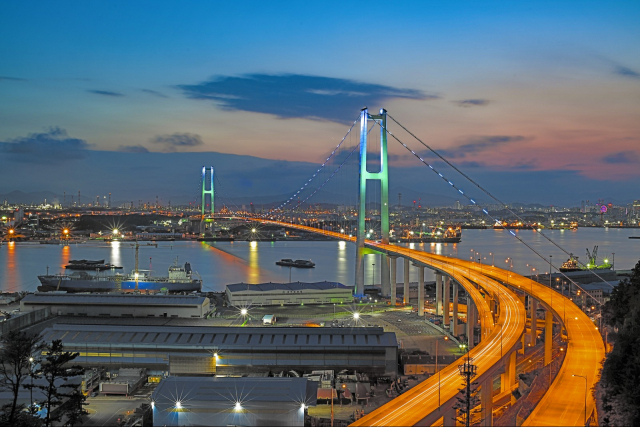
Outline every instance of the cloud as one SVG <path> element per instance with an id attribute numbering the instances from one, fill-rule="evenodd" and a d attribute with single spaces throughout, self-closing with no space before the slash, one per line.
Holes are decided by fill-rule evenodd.
<path id="1" fill-rule="evenodd" d="M 154 90 L 146 89 L 140 89 L 142 92 L 159 97 L 164 98 L 168 98 L 168 96 L 164 95 L 164 94 Z"/>
<path id="2" fill-rule="evenodd" d="M 204 144 L 200 136 L 196 134 L 184 133 L 175 133 L 170 135 L 160 135 L 155 137 L 151 139 L 151 142 L 155 144 L 160 144 L 164 145 L 164 151 L 175 151 L 179 148 L 192 147 L 198 146 Z"/>
<path id="3" fill-rule="evenodd" d="M 640 161 L 640 156 L 636 152 L 632 151 L 622 151 L 605 156 L 601 159 L 605 162 L 611 164 L 622 164 L 635 163 Z"/>
<path id="4" fill-rule="evenodd" d="M 0 81 L 6 80 L 9 81 L 27 81 L 27 79 L 14 77 L 6 76 L 0 76 Z"/>
<path id="5" fill-rule="evenodd" d="M 478 136 L 467 139 L 468 142 L 464 144 L 449 150 L 444 149 L 436 150 L 445 157 L 454 158 L 460 158 L 470 154 L 474 154 L 498 146 L 524 141 L 528 139 L 523 136 L 502 136 L 499 135 L 495 136 Z"/>
<path id="6" fill-rule="evenodd" d="M 39 133 L 32 133 L 25 137 L 16 138 L 5 142 L 0 142 L 0 152 L 9 154 L 16 161 L 26 163 L 39 163 L 62 162 L 70 160 L 77 160 L 86 158 L 86 151 L 90 146 L 85 140 L 74 138 L 69 138 L 66 131 L 58 127 L 51 127 L 47 132 Z"/>
<path id="7" fill-rule="evenodd" d="M 615 68 L 614 73 L 619 75 L 621 76 L 633 78 L 638 79 L 640 79 L 640 73 L 637 72 L 627 67 L 619 65 L 618 64 Z"/>
<path id="8" fill-rule="evenodd" d="M 124 94 L 116 92 L 100 90 L 88 90 L 86 91 L 95 94 L 113 97 L 120 97 L 125 96 Z"/>
<path id="9" fill-rule="evenodd" d="M 455 104 L 461 107 L 483 106 L 489 105 L 490 101 L 486 99 L 465 99 L 467 100 L 451 101 Z"/>
<path id="10" fill-rule="evenodd" d="M 237 77 L 225 76 L 216 78 L 194 85 L 177 85 L 188 98 L 214 101 L 224 109 L 231 111 L 243 111 L 275 115 L 280 118 L 301 118 L 349 123 L 356 118 L 359 110 L 366 106 L 379 107 L 384 101 L 396 98 L 422 100 L 439 98 L 439 96 L 412 89 L 401 89 L 382 85 L 363 83 L 347 79 L 293 74 L 272 75 L 264 74 L 252 74 Z"/>
<path id="11" fill-rule="evenodd" d="M 118 147 L 118 151 L 122 152 L 133 153 L 148 153 L 149 151 L 147 148 L 141 145 L 121 145 Z"/>

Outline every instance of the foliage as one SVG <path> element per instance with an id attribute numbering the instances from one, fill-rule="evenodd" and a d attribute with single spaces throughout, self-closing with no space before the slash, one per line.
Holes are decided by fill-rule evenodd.
<path id="1" fill-rule="evenodd" d="M 61 340 L 55 340 L 45 346 L 44 353 L 45 356 L 41 363 L 41 376 L 45 381 L 44 385 L 38 384 L 33 387 L 40 389 L 44 394 L 45 398 L 40 404 L 46 412 L 45 421 L 45 426 L 49 427 L 52 422 L 60 421 L 63 416 L 76 420 L 83 415 L 78 412 L 83 411 L 82 406 L 83 399 L 79 401 L 77 394 L 80 383 L 66 383 L 64 387 L 59 387 L 71 378 L 84 374 L 84 369 L 76 365 L 71 366 L 69 365 L 80 353 L 65 352 Z M 74 399 L 76 404 L 68 404 L 62 407 L 54 415 L 54 409 L 58 408 L 64 401 L 65 398 Z"/>
<path id="2" fill-rule="evenodd" d="M 40 427 L 42 420 L 36 416 L 31 415 L 27 410 L 23 404 L 17 404 L 15 415 L 13 420 L 9 422 L 9 415 L 11 411 L 12 404 L 8 403 L 0 407 L 0 427 Z"/>
<path id="3" fill-rule="evenodd" d="M 632 276 L 627 280 L 621 281 L 611 294 L 611 299 L 605 304 L 603 312 L 605 322 L 614 329 L 614 333 L 609 335 L 614 344 L 613 349 L 607 356 L 602 368 L 599 389 L 599 393 L 604 413 L 601 417 L 601 425 L 607 426 L 630 425 L 640 425 L 640 365 L 640 260 L 632 271 Z"/>
<path id="4" fill-rule="evenodd" d="M 42 349 L 41 338 L 39 335 L 33 335 L 18 331 L 11 331 L 0 338 L 0 389 L 9 390 L 12 394 L 12 402 L 8 405 L 3 406 L 3 415 L 10 426 L 17 423 L 19 408 L 17 402 L 20 391 L 24 386 L 24 382 L 29 376 L 35 363 L 38 363 L 37 358 L 32 361 L 28 360 L 34 353 L 38 352 Z"/>

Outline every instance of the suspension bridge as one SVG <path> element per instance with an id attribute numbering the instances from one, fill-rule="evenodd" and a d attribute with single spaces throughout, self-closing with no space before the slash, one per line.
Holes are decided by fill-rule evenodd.
<path id="1" fill-rule="evenodd" d="M 383 109 L 373 115 L 365 108 L 327 159 L 297 191 L 277 208 L 261 215 L 241 216 L 246 220 L 307 231 L 354 243 L 356 247 L 355 294 L 360 296 L 364 289 L 364 256 L 369 253 L 380 254 L 381 293 L 396 302 L 398 260 L 402 260 L 404 271 L 403 296 L 405 303 L 409 293 L 409 269 L 416 268 L 418 273 L 418 316 L 424 316 L 425 268 L 434 269 L 436 277 L 436 315 L 444 316 L 444 323 L 448 328 L 450 317 L 449 302 L 452 296 L 454 303 L 451 318 L 455 325 L 458 318 L 458 302 L 459 286 L 467 293 L 467 320 L 468 354 L 477 369 L 474 381 L 480 384 L 482 425 L 493 426 L 493 402 L 508 397 L 517 385 L 515 370 L 517 350 L 524 352 L 525 334 L 529 334 L 529 341 L 535 344 L 537 337 L 537 306 L 544 308 L 544 365 L 550 365 L 552 358 L 553 322 L 557 322 L 567 335 L 566 353 L 559 371 L 536 406 L 523 421 L 522 426 L 583 425 L 595 414 L 595 401 L 590 391 L 598 381 L 600 363 L 605 353 L 602 337 L 590 318 L 567 297 L 553 289 L 508 270 L 485 264 L 425 252 L 390 243 L 388 140 L 389 136 L 451 188 L 479 209 L 495 223 L 497 219 L 489 211 L 426 160 L 424 154 L 411 148 L 387 127 L 389 119 L 413 138 L 443 163 L 449 166 L 486 196 L 504 206 L 501 201 L 421 140 Z M 456 425 L 456 401 L 461 383 L 458 364 L 454 363 L 393 400 L 356 421 L 353 425 Z M 337 231 L 303 225 L 295 217 L 295 211 L 334 180 L 346 163 L 359 150 L 356 214 L 358 224 L 354 227 L 342 227 Z M 213 208 L 213 167 L 209 172 L 203 167 L 203 186 L 202 219 L 216 217 L 205 213 L 205 195 L 210 195 Z M 371 202 L 368 186 L 376 190 L 375 206 L 379 206 L 379 220 L 374 231 L 372 214 L 367 228 L 367 201 Z M 358 122 L 361 128 L 358 141 L 345 149 L 344 144 L 352 135 Z M 529 248 L 534 256 L 547 259 L 511 230 L 507 230 L 513 237 Z M 493 378 L 499 374 L 501 387 L 497 397 L 493 392 Z M 371 131 L 379 127 L 379 139 L 370 144 Z M 371 171 L 371 151 L 375 156 L 377 170 Z M 567 252 L 541 232 L 549 243 Z M 317 178 L 321 183 L 314 189 L 311 183 Z M 479 325 L 480 335 L 475 337 L 475 327 Z M 333 172 L 328 167 L 333 158 Z M 301 201 L 305 192 L 311 193 Z"/>

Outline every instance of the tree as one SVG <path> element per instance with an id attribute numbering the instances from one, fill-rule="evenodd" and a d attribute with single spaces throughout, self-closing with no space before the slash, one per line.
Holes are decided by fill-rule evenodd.
<path id="1" fill-rule="evenodd" d="M 609 335 L 614 344 L 613 349 L 607 356 L 602 367 L 600 380 L 597 391 L 601 401 L 601 407 L 604 413 L 601 417 L 602 425 L 608 426 L 627 425 L 640 425 L 640 370 L 640 260 L 634 268 L 630 278 L 621 282 L 612 292 L 610 300 L 604 306 L 603 313 L 605 322 L 614 329 L 614 333 Z"/>
<path id="2" fill-rule="evenodd" d="M 9 413 L 6 417 L 7 423 L 11 425 L 15 423 L 18 411 L 18 407 L 17 402 L 20 391 L 24 386 L 24 380 L 29 377 L 35 362 L 37 363 L 37 354 L 35 359 L 30 360 L 31 356 L 41 351 L 44 345 L 40 343 L 41 336 L 18 331 L 11 331 L 0 338 L 0 388 L 11 391 L 12 395 L 12 403 L 6 408 Z"/>
<path id="3" fill-rule="evenodd" d="M 80 400 L 77 395 L 80 382 L 74 383 L 66 383 L 70 378 L 79 376 L 84 373 L 84 369 L 77 365 L 68 365 L 80 354 L 64 351 L 62 341 L 56 340 L 46 345 L 43 352 L 45 356 L 41 363 L 41 370 L 40 375 L 45 380 L 44 384 L 33 385 L 44 393 L 45 398 L 40 404 L 46 411 L 45 426 L 50 427 L 52 422 L 61 420 L 63 416 L 76 420 L 82 416 L 79 411 L 83 412 L 82 405 L 84 399 Z M 60 407 L 64 402 L 65 398 L 69 400 L 71 404 Z M 56 415 L 51 414 L 56 408 L 61 407 Z"/>
<path id="4" fill-rule="evenodd" d="M 81 422 L 83 417 L 89 413 L 83 407 L 84 403 L 85 405 L 86 397 L 79 388 L 75 388 L 68 400 L 63 406 L 63 414 L 66 415 L 67 419 L 66 425 L 73 426 Z"/>

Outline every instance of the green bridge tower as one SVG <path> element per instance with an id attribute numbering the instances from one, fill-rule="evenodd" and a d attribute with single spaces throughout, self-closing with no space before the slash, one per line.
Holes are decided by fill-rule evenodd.
<path id="1" fill-rule="evenodd" d="M 210 168 L 202 167 L 202 193 L 201 214 L 200 233 L 202 234 L 206 231 L 205 220 L 205 216 L 207 212 L 206 196 L 209 195 L 210 197 L 210 209 L 209 211 L 212 221 L 215 210 L 214 209 L 214 169 L 212 165 Z M 209 172 L 209 180 L 209 185 L 207 185 L 207 172 Z"/>
<path id="2" fill-rule="evenodd" d="M 381 224 L 381 242 L 389 244 L 389 215 L 388 192 L 388 164 L 386 123 L 387 125 L 387 112 L 383 108 L 378 115 L 369 115 L 367 107 L 361 110 L 360 122 L 360 158 L 358 204 L 358 225 L 356 235 L 356 266 L 354 295 L 364 295 L 364 254 L 378 253 L 365 248 L 366 226 L 366 197 L 367 181 L 380 180 Z M 367 167 L 367 126 L 370 120 L 376 121 L 380 126 L 380 172 L 368 172 Z M 382 294 L 386 296 L 390 294 L 390 268 L 389 259 L 386 254 L 381 254 L 381 278 Z"/>

